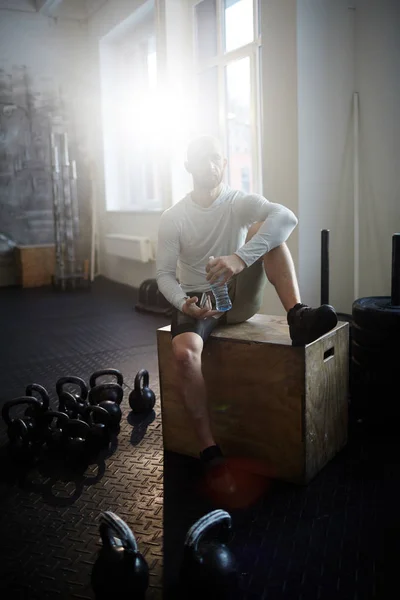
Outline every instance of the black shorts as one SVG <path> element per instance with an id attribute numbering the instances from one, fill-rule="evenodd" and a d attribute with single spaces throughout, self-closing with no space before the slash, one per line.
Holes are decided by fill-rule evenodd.
<path id="1" fill-rule="evenodd" d="M 228 283 L 228 290 L 232 303 L 232 309 L 220 315 L 216 318 L 212 317 L 205 319 L 195 319 L 175 309 L 173 311 L 171 323 L 171 336 L 174 337 L 179 334 L 189 332 L 193 332 L 199 334 L 205 342 L 215 327 L 227 324 L 235 324 L 243 322 L 255 315 L 261 308 L 266 280 L 265 272 L 262 259 L 260 259 L 251 266 L 245 269 L 235 276 L 230 279 Z M 202 292 L 191 292 L 186 295 L 190 297 L 197 296 L 200 304 Z M 215 309 L 215 299 L 211 292 L 209 296 L 212 304 L 212 308 Z"/>
<path id="2" fill-rule="evenodd" d="M 226 322 L 226 314 L 218 315 L 217 318 L 211 317 L 204 319 L 196 319 L 174 308 L 172 315 L 171 326 L 171 334 L 172 338 L 180 334 L 190 332 L 196 333 L 202 337 L 203 341 L 205 341 L 216 326 L 225 322 Z M 197 296 L 198 298 L 197 306 L 199 305 L 203 292 L 191 292 L 186 295 L 190 297 Z M 210 293 L 210 297 L 214 310 L 215 306 L 214 299 Z"/>

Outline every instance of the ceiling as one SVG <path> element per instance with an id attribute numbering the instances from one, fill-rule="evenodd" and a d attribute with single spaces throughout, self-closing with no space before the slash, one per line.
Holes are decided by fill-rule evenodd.
<path id="1" fill-rule="evenodd" d="M 0 0 L 0 9 L 6 9 L 8 10 L 35 13 L 39 12 L 47 16 L 77 20 L 85 20 L 89 18 L 103 6 L 108 0 Z"/>

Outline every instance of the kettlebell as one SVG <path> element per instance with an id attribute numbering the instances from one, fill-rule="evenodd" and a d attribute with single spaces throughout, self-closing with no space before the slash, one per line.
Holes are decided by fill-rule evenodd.
<path id="1" fill-rule="evenodd" d="M 129 395 L 129 403 L 133 413 L 138 414 L 150 412 L 153 408 L 155 404 L 155 394 L 149 387 L 149 372 L 145 369 L 141 369 L 136 375 L 134 383 L 134 388 Z"/>
<path id="2" fill-rule="evenodd" d="M 84 462 L 87 457 L 89 448 L 87 443 L 87 439 L 89 436 L 90 426 L 84 421 L 77 419 L 68 419 L 63 429 L 63 433 L 65 437 L 65 443 L 67 455 L 66 457 L 68 462 L 74 464 L 81 462 Z"/>
<path id="3" fill-rule="evenodd" d="M 53 452 L 60 452 L 65 449 L 67 441 L 67 437 L 65 429 L 69 419 L 68 415 L 65 413 L 57 411 L 47 411 L 43 416 L 43 420 L 45 424 L 44 435 L 44 441 L 48 449 Z"/>
<path id="4" fill-rule="evenodd" d="M 87 413 L 87 419 L 90 429 L 88 436 L 87 441 L 92 451 L 96 452 L 108 446 L 110 439 L 110 428 L 109 424 L 111 419 L 110 415 L 106 409 L 98 405 L 96 406 L 89 406 Z"/>
<path id="5" fill-rule="evenodd" d="M 184 555 L 181 572 L 181 581 L 188 597 L 199 598 L 213 598 L 232 599 L 239 586 L 238 569 L 236 558 L 226 544 L 231 530 L 231 516 L 226 511 L 218 509 L 207 514 L 197 521 L 189 530 L 186 536 L 184 547 Z M 215 526 L 219 526 L 218 539 L 204 540 L 205 535 Z"/>
<path id="6" fill-rule="evenodd" d="M 65 393 L 64 386 L 68 384 L 72 384 L 79 387 L 79 393 L 70 394 L 75 398 L 78 411 L 78 415 L 79 414 L 83 415 L 88 405 L 87 400 L 88 395 L 88 391 L 87 386 L 85 382 L 82 378 L 74 376 L 66 376 L 58 379 L 56 383 L 56 391 L 59 398 L 60 398 L 61 394 Z"/>
<path id="7" fill-rule="evenodd" d="M 40 438 L 37 422 L 34 416 L 25 415 L 21 418 L 11 418 L 10 413 L 13 408 L 20 405 L 27 405 L 39 413 L 42 409 L 42 405 L 41 401 L 30 396 L 22 396 L 5 403 L 2 408 L 2 417 L 7 426 L 7 433 L 14 450 L 19 453 L 21 458 L 28 457 L 29 454 L 38 449 L 41 445 L 42 440 Z"/>
<path id="8" fill-rule="evenodd" d="M 109 510 L 100 514 L 100 533 L 102 546 L 92 570 L 91 579 L 92 587 L 97 600 L 107 600 L 111 598 L 139 600 L 143 600 L 149 583 L 149 572 L 148 565 L 144 557 L 140 554 L 135 537 L 128 525 L 114 513 Z"/>
<path id="9" fill-rule="evenodd" d="M 115 383 L 103 383 L 98 385 L 97 385 L 89 390 L 89 403 L 92 405 L 97 405 L 105 401 L 110 401 L 115 403 L 119 405 L 122 402 L 124 393 L 122 388 L 119 384 Z"/>
<path id="10" fill-rule="evenodd" d="M 33 392 L 38 392 L 41 398 L 40 407 L 36 406 L 37 405 L 30 406 L 25 410 L 25 415 L 28 416 L 39 418 L 49 409 L 50 400 L 49 395 L 46 389 L 40 384 L 32 383 L 26 387 L 25 396 L 34 397 Z"/>
<path id="11" fill-rule="evenodd" d="M 93 391 L 92 394 L 93 404 L 98 404 L 104 400 L 109 400 L 119 403 L 122 401 L 123 395 L 119 401 L 120 396 L 117 385 L 122 389 L 123 381 L 123 375 L 119 370 L 110 368 L 97 371 L 92 374 L 89 381 L 90 387 Z M 106 375 L 111 375 L 116 377 L 116 381 L 111 384 L 105 383 L 97 386 L 97 379 Z"/>
<path id="12" fill-rule="evenodd" d="M 58 411 L 66 414 L 71 419 L 75 419 L 86 420 L 86 415 L 89 405 L 85 402 L 78 402 L 76 395 L 70 394 L 72 393 L 66 391 L 62 391 L 59 395 L 59 400 Z"/>

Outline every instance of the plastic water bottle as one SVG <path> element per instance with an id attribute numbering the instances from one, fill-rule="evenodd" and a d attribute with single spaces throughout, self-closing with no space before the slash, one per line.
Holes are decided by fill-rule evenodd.
<path id="1" fill-rule="evenodd" d="M 229 296 L 227 284 L 222 283 L 222 284 L 217 281 L 213 284 L 209 284 L 214 295 L 216 302 L 216 310 L 220 312 L 226 312 L 232 308 L 232 304 Z M 215 257 L 211 256 L 210 255 L 209 259 L 211 260 Z"/>

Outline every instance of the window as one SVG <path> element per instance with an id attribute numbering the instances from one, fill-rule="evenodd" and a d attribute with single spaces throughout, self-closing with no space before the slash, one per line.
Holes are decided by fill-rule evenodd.
<path id="1" fill-rule="evenodd" d="M 147 2 L 130 17 L 115 28 L 100 41 L 100 58 L 102 87 L 103 121 L 106 203 L 108 210 L 136 210 L 141 211 L 158 210 L 162 209 L 162 195 L 158 187 L 157 161 L 155 159 L 155 148 L 157 144 L 155 123 L 157 112 L 157 71 L 154 8 L 152 2 Z"/>
<path id="2" fill-rule="evenodd" d="M 259 32 L 259 0 L 202 0 L 194 4 L 194 27 L 197 75 L 197 129 L 200 134 L 210 134 L 219 137 L 223 143 L 228 160 L 226 180 L 232 187 L 248 192 L 261 192 L 260 109 L 259 103 L 260 91 L 259 71 L 261 39 Z"/>
<path id="3" fill-rule="evenodd" d="M 157 80 L 155 42 L 155 35 L 149 32 L 144 38 L 136 42 L 134 37 L 123 45 L 123 60 L 124 84 L 121 89 L 125 96 L 122 106 L 125 111 L 125 126 L 126 149 L 124 162 L 126 166 L 126 182 L 128 198 L 128 208 L 141 208 L 150 209 L 157 208 L 158 204 L 156 189 L 156 165 L 154 159 L 154 139 L 152 134 L 154 129 L 151 125 L 151 119 L 154 118 Z"/>

